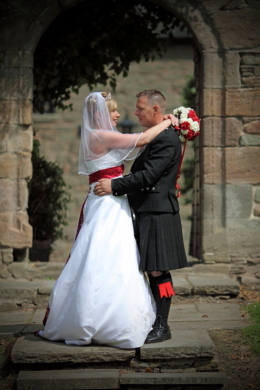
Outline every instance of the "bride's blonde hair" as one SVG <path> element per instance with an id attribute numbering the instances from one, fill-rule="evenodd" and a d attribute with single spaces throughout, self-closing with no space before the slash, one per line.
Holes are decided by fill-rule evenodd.
<path id="1" fill-rule="evenodd" d="M 105 100 L 105 102 L 107 106 L 109 112 L 111 112 L 117 109 L 117 103 L 114 99 L 110 98 L 110 99 Z M 101 92 L 101 95 L 105 98 L 107 98 L 108 94 L 107 92 Z"/>

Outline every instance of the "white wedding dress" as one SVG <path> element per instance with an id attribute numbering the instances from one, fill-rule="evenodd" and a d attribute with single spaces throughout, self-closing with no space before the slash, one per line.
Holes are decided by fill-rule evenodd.
<path id="1" fill-rule="evenodd" d="M 38 335 L 50 340 L 64 340 L 66 344 L 86 345 L 91 343 L 104 344 L 120 348 L 136 348 L 142 346 L 148 334 L 155 319 L 156 308 L 146 280 L 143 273 L 139 271 L 139 254 L 134 237 L 132 221 L 127 196 L 116 197 L 109 195 L 99 197 L 93 194 L 93 189 L 96 183 L 92 183 L 83 211 L 84 215 L 84 221 L 70 253 L 70 258 L 56 282 L 52 291 L 49 303 L 50 310 L 46 326 Z M 113 167 L 118 159 L 117 151 L 113 150 L 103 157 L 86 163 L 92 172 L 102 169 Z"/>

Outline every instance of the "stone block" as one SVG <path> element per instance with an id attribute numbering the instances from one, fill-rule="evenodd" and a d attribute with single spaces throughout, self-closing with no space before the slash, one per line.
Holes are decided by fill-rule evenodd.
<path id="1" fill-rule="evenodd" d="M 56 389 L 69 390 L 88 389 L 92 390 L 97 389 L 120 389 L 119 380 L 119 371 L 116 369 L 79 369 L 75 370 L 58 370 L 36 371 L 20 371 L 17 380 L 17 390 L 45 390 L 49 388 L 56 390 Z"/>
<path id="2" fill-rule="evenodd" d="M 248 275 L 243 275 L 241 278 L 241 284 L 244 285 L 249 286 L 256 285 L 260 285 L 260 283 L 259 279 Z"/>
<path id="3" fill-rule="evenodd" d="M 247 9 L 233 10 L 231 18 L 231 11 L 228 9 L 220 12 L 216 12 L 212 17 L 215 28 L 218 32 L 218 36 L 223 48 L 227 50 L 232 49 L 255 49 L 258 40 L 259 32 L 258 27 L 258 23 L 260 16 L 260 10 L 251 8 L 245 8 Z M 243 23 L 240 21 L 243 20 Z"/>
<path id="4" fill-rule="evenodd" d="M 251 254 L 251 255 L 248 259 L 248 263 L 250 264 L 257 265 L 255 264 L 260 264 L 260 253 L 256 254 Z"/>
<path id="5" fill-rule="evenodd" d="M 231 263 L 238 264 L 243 264 L 241 265 L 247 264 L 247 259 L 245 257 L 241 257 L 237 256 L 239 257 L 231 257 Z"/>
<path id="6" fill-rule="evenodd" d="M 175 276 L 173 272 L 172 278 L 173 284 L 173 288 L 176 295 L 190 295 L 191 293 L 191 286 L 189 282 L 187 281 L 185 277 Z"/>
<path id="7" fill-rule="evenodd" d="M 0 267 L 0 279 L 10 279 L 12 277 L 10 272 L 8 271 L 8 267 L 4 266 L 5 267 Z"/>
<path id="8" fill-rule="evenodd" d="M 27 335 L 18 339 L 12 351 L 11 358 L 14 363 L 22 364 L 29 363 L 41 363 L 39 364 L 48 363 L 79 363 L 118 362 L 127 361 L 135 356 L 135 349 L 129 350 L 119 349 L 111 347 L 88 345 L 81 347 L 73 345 L 68 346 L 64 343 L 55 343 L 41 338 L 37 338 L 33 335 Z"/>
<path id="9" fill-rule="evenodd" d="M 253 215 L 256 217 L 260 217 L 260 203 L 256 203 L 258 204 L 254 204 L 253 209 Z"/>
<path id="10" fill-rule="evenodd" d="M 32 69 L 26 68 L 2 68 L 0 71 L 0 99 L 7 100 L 31 100 L 33 96 L 32 97 L 33 78 Z"/>
<path id="11" fill-rule="evenodd" d="M 1 164 L 0 178 L 7 179 L 24 179 L 28 180 L 32 177 L 32 173 L 31 152 L 20 152 L 18 153 L 4 153 L 0 154 L 0 166 Z"/>
<path id="12" fill-rule="evenodd" d="M 0 299 L 0 312 L 14 311 L 18 309 L 16 302 L 12 300 L 10 300 Z"/>
<path id="13" fill-rule="evenodd" d="M 236 147 L 228 147 L 225 152 L 226 164 L 226 183 L 231 184 L 242 183 L 259 184 L 259 174 L 260 158 L 259 147 Z"/>
<path id="14" fill-rule="evenodd" d="M 215 116 L 219 117 L 223 115 L 223 107 L 224 91 L 221 89 L 203 89 L 202 92 L 202 99 L 201 112 L 203 117 L 208 116 Z"/>
<path id="15" fill-rule="evenodd" d="M 217 253 L 219 252 L 214 253 L 210 252 L 205 252 L 207 253 L 202 253 L 201 258 L 202 256 L 203 263 L 208 264 L 209 261 L 212 264 L 213 261 L 215 265 L 221 265 L 225 264 L 227 267 L 229 262 L 230 264 L 230 260 L 227 254 L 228 253 L 223 252 Z M 226 248 L 226 242 L 224 242 L 225 246 Z"/>
<path id="16" fill-rule="evenodd" d="M 28 222 L 28 216 L 26 212 L 8 212 L 4 213 L 1 213 L 0 222 L 0 245 L 14 248 L 18 248 L 31 247 L 32 243 L 32 228 Z"/>
<path id="17" fill-rule="evenodd" d="M 260 135 L 249 134 L 243 133 L 245 134 L 242 134 L 239 140 L 239 145 L 242 146 L 259 146 L 260 144 Z"/>
<path id="18" fill-rule="evenodd" d="M 170 340 L 164 341 L 160 343 L 150 344 L 144 344 L 140 351 L 142 361 L 153 360 L 166 360 L 170 359 L 172 360 L 176 359 L 185 360 L 186 358 L 191 359 L 195 359 L 205 358 L 212 359 L 215 353 L 215 349 L 214 344 L 208 335 L 205 331 L 198 331 L 176 330 L 174 333 L 174 337 Z"/>
<path id="19" fill-rule="evenodd" d="M 3 124 L 11 124 L 30 125 L 32 122 L 32 102 L 29 100 L 0 100 L 0 122 Z"/>
<path id="20" fill-rule="evenodd" d="M 254 68 L 254 74 L 256 77 L 260 77 L 260 65 L 256 66 Z"/>
<path id="21" fill-rule="evenodd" d="M 229 253 L 235 252 L 239 255 L 244 256 L 250 256 L 254 253 L 260 253 L 260 242 L 259 238 L 260 224 L 260 219 L 231 218 L 226 219 L 226 225 L 227 237 Z"/>
<path id="22" fill-rule="evenodd" d="M 208 148 L 203 148 L 202 153 L 203 169 L 204 183 L 207 184 L 221 184 L 223 181 L 222 174 L 223 176 L 222 163 L 223 165 L 222 159 L 223 161 L 223 149 L 222 149 L 218 147 L 206 147 Z"/>
<path id="23" fill-rule="evenodd" d="M 235 264 L 231 266 L 230 270 L 230 274 L 237 275 L 243 274 L 247 272 L 247 267 L 242 265 L 235 265 Z"/>
<path id="24" fill-rule="evenodd" d="M 240 56 L 238 51 L 226 51 L 225 54 L 225 79 L 226 87 L 229 88 L 241 88 L 240 70 L 239 71 L 240 63 Z"/>
<path id="25" fill-rule="evenodd" d="M 252 185 L 226 185 L 225 189 L 226 201 L 226 218 L 249 218 L 251 214 L 252 206 Z"/>
<path id="26" fill-rule="evenodd" d="M 189 275 L 188 278 L 189 282 L 193 285 L 193 290 L 194 294 L 211 295 L 234 295 L 236 296 L 239 292 L 239 283 L 234 280 L 232 280 L 229 276 L 221 274 L 206 274 L 202 275 Z"/>
<path id="27" fill-rule="evenodd" d="M 5 51 L 4 56 L 4 63 L 5 67 L 10 68 L 33 68 L 33 52 L 29 51 Z"/>
<path id="28" fill-rule="evenodd" d="M 202 138 L 203 146 L 210 147 L 222 146 L 223 142 L 222 139 L 223 135 L 223 125 L 224 121 L 223 118 L 214 117 L 211 117 L 207 118 L 203 118 L 201 122 L 201 133 L 200 137 Z"/>
<path id="29" fill-rule="evenodd" d="M 35 272 L 34 267 L 33 268 L 29 262 L 29 264 L 27 263 L 13 262 L 8 268 L 8 269 L 12 276 L 16 279 L 27 279 L 29 280 L 34 278 L 35 277 L 34 270 Z"/>
<path id="30" fill-rule="evenodd" d="M 0 153 L 7 152 L 29 152 L 32 150 L 33 132 L 31 126 L 19 126 L 6 124 L 4 125 L 0 125 Z"/>
<path id="31" fill-rule="evenodd" d="M 239 138 L 242 132 L 243 126 L 241 121 L 236 118 L 225 118 L 225 145 L 228 146 L 238 146 L 239 144 Z"/>
<path id="32" fill-rule="evenodd" d="M 219 263 L 229 263 L 230 261 L 227 255 L 227 233 L 226 229 L 224 225 L 225 218 L 220 218 L 216 219 L 203 219 L 203 230 L 204 234 L 202 236 L 202 253 L 203 259 L 207 260 L 211 259 Z"/>
<path id="33" fill-rule="evenodd" d="M 5 313 L 1 315 L 0 322 L 1 325 L 19 325 L 23 324 L 23 328 L 25 325 L 25 324 L 29 322 L 32 316 L 32 312 L 26 311 L 16 311 L 18 310 L 10 312 L 5 312 Z"/>
<path id="34" fill-rule="evenodd" d="M 222 215 L 225 210 L 225 199 L 223 196 L 225 193 L 225 187 L 221 185 L 217 184 L 204 184 L 203 187 L 203 200 L 202 207 L 203 217 L 204 219 L 221 218 Z"/>
<path id="35" fill-rule="evenodd" d="M 242 53 L 241 56 L 241 65 L 260 65 L 260 53 Z"/>
<path id="36" fill-rule="evenodd" d="M 143 386 L 148 386 L 152 388 L 155 385 L 161 385 L 159 386 L 167 385 L 171 386 L 172 389 L 179 385 L 182 386 L 175 389 L 183 389 L 183 385 L 187 385 L 189 389 L 193 389 L 205 388 L 216 390 L 213 385 L 220 385 L 222 387 L 225 381 L 225 374 L 221 372 L 213 372 L 215 373 L 203 372 L 199 373 L 197 372 L 193 372 L 173 373 L 167 372 L 169 373 L 123 373 L 120 378 L 120 385 L 132 385 L 137 389 L 143 389 Z"/>
<path id="37" fill-rule="evenodd" d="M 2 179 L 0 182 L 0 212 L 17 211 L 23 211 L 27 208 L 28 202 L 28 188 L 26 180 L 18 180 Z"/>
<path id="38" fill-rule="evenodd" d="M 204 52 L 202 56 L 202 77 L 203 88 L 222 88 L 223 84 L 224 74 L 223 65 L 223 57 L 219 54 L 221 53 L 210 53 Z"/>
<path id="39" fill-rule="evenodd" d="M 260 120 L 255 120 L 257 121 L 253 121 L 245 125 L 243 130 L 245 130 L 243 131 L 249 134 L 255 134 L 260 135 Z"/>
<path id="40" fill-rule="evenodd" d="M 250 77 L 242 77 L 242 84 L 247 88 L 259 88 L 260 86 L 260 77 L 257 77 L 254 76 Z"/>
<path id="41" fill-rule="evenodd" d="M 5 249 L 1 249 L 0 252 L 3 265 L 4 264 L 8 265 L 12 263 L 13 261 L 13 249 L 9 248 Z"/>
<path id="42" fill-rule="evenodd" d="M 260 187 L 256 187 L 254 195 L 254 202 L 259 203 L 260 203 Z"/>
<path id="43" fill-rule="evenodd" d="M 226 108 L 225 115 L 230 116 L 256 116 L 260 114 L 260 107 L 259 103 L 260 97 L 260 90 L 255 89 L 227 89 L 226 94 Z"/>
<path id="44" fill-rule="evenodd" d="M 211 273 L 216 274 L 214 273 L 220 274 L 224 274 L 228 275 L 230 266 L 226 264 L 195 264 L 194 266 L 193 264 L 192 271 L 195 273 Z"/>
<path id="45" fill-rule="evenodd" d="M 203 219 L 217 219 L 222 217 L 227 218 L 249 218 L 251 214 L 252 208 L 252 185 L 228 185 L 224 186 L 215 184 L 204 184 L 203 189 L 203 198 L 204 200 L 202 205 Z"/>

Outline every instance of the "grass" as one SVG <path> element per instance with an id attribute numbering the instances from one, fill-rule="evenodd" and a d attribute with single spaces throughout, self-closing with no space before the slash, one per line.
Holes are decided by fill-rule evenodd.
<path id="1" fill-rule="evenodd" d="M 256 302 L 258 303 L 253 303 L 247 306 L 246 309 L 251 318 L 254 322 L 255 323 L 243 329 L 242 330 L 243 335 L 245 336 L 245 340 L 250 344 L 251 348 L 252 351 L 260 355 L 260 302 Z"/>

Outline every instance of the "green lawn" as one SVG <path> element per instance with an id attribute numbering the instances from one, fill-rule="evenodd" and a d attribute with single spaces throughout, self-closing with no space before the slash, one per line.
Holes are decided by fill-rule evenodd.
<path id="1" fill-rule="evenodd" d="M 253 303 L 247 306 L 246 310 L 249 314 L 251 318 L 254 323 L 246 328 L 242 329 L 242 332 L 245 337 L 246 341 L 251 345 L 251 350 L 256 353 L 260 355 L 260 302 L 256 302 L 258 303 Z"/>

